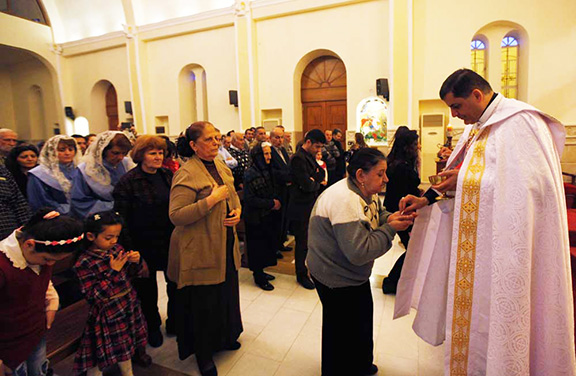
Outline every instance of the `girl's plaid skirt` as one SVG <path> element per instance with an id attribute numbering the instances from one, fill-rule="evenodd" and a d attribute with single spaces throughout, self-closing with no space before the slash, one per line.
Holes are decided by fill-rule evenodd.
<path id="1" fill-rule="evenodd" d="M 74 370 L 76 374 L 81 375 L 89 369 L 97 366 L 100 370 L 117 363 L 131 359 L 135 352 L 136 348 L 145 347 L 147 342 L 147 331 L 146 324 L 135 292 L 131 287 L 129 293 L 125 295 L 108 301 L 100 306 L 92 306 L 90 312 L 80 345 L 74 360 Z"/>

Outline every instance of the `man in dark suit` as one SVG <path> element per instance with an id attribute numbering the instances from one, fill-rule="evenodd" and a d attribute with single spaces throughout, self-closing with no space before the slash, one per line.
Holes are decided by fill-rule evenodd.
<path id="1" fill-rule="evenodd" d="M 286 215 L 289 198 L 289 192 L 288 188 L 291 183 L 291 177 L 289 165 L 289 156 L 286 150 L 283 146 L 284 138 L 284 131 L 283 127 L 275 127 L 270 133 L 270 140 L 272 144 L 272 154 L 271 165 L 274 175 L 274 182 L 276 186 L 282 207 L 281 208 L 281 215 L 282 221 L 278 249 L 280 251 L 288 251 L 291 249 L 283 246 L 286 238 L 288 227 L 288 223 Z M 280 252 L 279 258 L 283 257 Z"/>
<path id="2" fill-rule="evenodd" d="M 290 186 L 290 200 L 288 204 L 287 216 L 290 221 L 291 230 L 296 239 L 295 260 L 297 281 L 304 287 L 308 289 L 313 289 L 314 285 L 308 275 L 308 271 L 305 262 L 307 251 L 307 239 L 309 218 L 320 189 L 324 180 L 325 174 L 318 164 L 315 159 L 316 154 L 321 150 L 326 140 L 324 133 L 318 129 L 312 129 L 306 134 L 301 147 L 296 151 L 289 164 L 291 173 L 292 183 Z"/>

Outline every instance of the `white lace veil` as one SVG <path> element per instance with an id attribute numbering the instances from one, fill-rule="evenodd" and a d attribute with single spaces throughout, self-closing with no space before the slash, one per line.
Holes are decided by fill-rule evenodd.
<path id="1" fill-rule="evenodd" d="M 106 131 L 97 135 L 96 139 L 90 144 L 81 161 L 85 163 L 85 174 L 87 175 L 97 183 L 103 185 L 109 185 L 111 182 L 110 174 L 103 164 L 103 151 L 117 134 L 126 137 L 124 133 L 119 131 Z"/>
<path id="2" fill-rule="evenodd" d="M 74 138 L 63 135 L 56 135 L 46 141 L 40 153 L 39 160 L 39 164 L 45 167 L 52 176 L 58 181 L 64 192 L 68 195 L 73 184 L 68 180 L 60 169 L 57 149 L 60 141 L 67 140 L 73 141 L 76 146 L 76 153 L 73 160 L 74 168 L 80 163 L 81 154 L 80 150 Z"/>

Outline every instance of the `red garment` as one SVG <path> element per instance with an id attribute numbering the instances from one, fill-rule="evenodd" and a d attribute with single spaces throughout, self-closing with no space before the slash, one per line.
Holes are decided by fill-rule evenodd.
<path id="1" fill-rule="evenodd" d="M 163 162 L 162 167 L 166 168 L 173 172 L 174 173 L 180 168 L 180 164 L 175 160 L 171 158 L 165 158 Z"/>
<path id="2" fill-rule="evenodd" d="M 52 266 L 43 266 L 39 275 L 29 268 L 23 269 L 16 268 L 3 252 L 0 253 L 0 357 L 8 367 L 13 369 L 28 358 L 30 354 L 42 339 L 46 331 L 46 293 L 52 273 Z"/>
<path id="3" fill-rule="evenodd" d="M 75 374 L 82 374 L 91 368 L 98 366 L 100 370 L 117 363 L 131 359 L 136 349 L 140 347 L 145 347 L 147 342 L 147 328 L 136 293 L 129 281 L 129 262 L 118 272 L 110 267 L 110 255 L 117 256 L 124 249 L 118 244 L 108 251 L 92 250 L 85 251 L 79 258 L 74 268 L 80 283 L 82 292 L 90 305 L 89 315 L 79 348 L 75 356 L 74 367 Z M 127 295 L 111 298 L 127 291 Z"/>

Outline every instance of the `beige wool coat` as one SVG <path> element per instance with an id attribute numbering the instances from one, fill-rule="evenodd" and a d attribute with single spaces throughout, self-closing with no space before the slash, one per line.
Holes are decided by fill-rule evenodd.
<path id="1" fill-rule="evenodd" d="M 192 285 L 210 285 L 222 283 L 225 279 L 226 263 L 226 228 L 223 223 L 227 215 L 227 203 L 230 210 L 241 208 L 241 204 L 234 188 L 234 180 L 230 169 L 218 157 L 214 161 L 218 172 L 229 191 L 228 199 L 221 201 L 209 210 L 206 198 L 210 195 L 216 183 L 198 156 L 194 155 L 191 159 L 182 166 L 174 175 L 170 195 L 169 216 L 175 227 L 171 237 L 167 276 L 181 288 Z M 234 227 L 234 248 L 233 252 L 236 271 L 240 266 L 240 252 L 236 230 Z"/>

